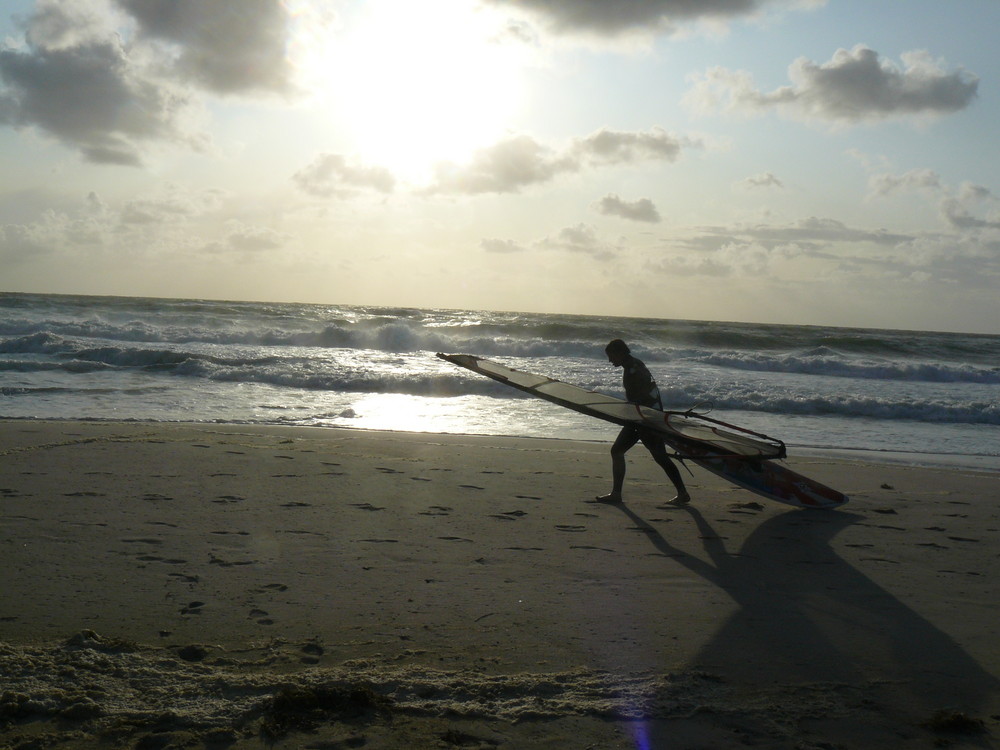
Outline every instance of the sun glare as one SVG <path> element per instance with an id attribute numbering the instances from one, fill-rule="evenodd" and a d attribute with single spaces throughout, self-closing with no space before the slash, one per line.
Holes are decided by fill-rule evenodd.
<path id="1" fill-rule="evenodd" d="M 436 0 L 432 4 L 406 0 L 373 0 L 359 5 L 356 16 L 345 19 L 339 34 L 331 36 L 324 54 L 310 56 L 308 78 L 322 87 L 330 114 L 354 141 L 355 155 L 369 165 L 386 167 L 403 179 L 417 182 L 427 177 L 433 165 L 442 160 L 461 161 L 478 148 L 489 144 L 503 134 L 518 106 L 523 51 L 519 45 L 499 38 L 503 28 L 497 17 L 467 0 Z"/>

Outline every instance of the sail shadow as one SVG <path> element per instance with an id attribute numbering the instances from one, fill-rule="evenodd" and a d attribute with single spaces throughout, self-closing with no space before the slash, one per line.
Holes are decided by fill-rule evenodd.
<path id="1" fill-rule="evenodd" d="M 980 666 L 953 638 L 838 555 L 832 543 L 839 532 L 865 517 L 842 511 L 790 511 L 767 519 L 733 553 L 696 507 L 685 506 L 700 533 L 708 561 L 681 554 L 657 530 L 625 506 L 619 507 L 642 530 L 657 550 L 727 593 L 738 607 L 690 661 L 689 668 L 715 674 L 730 683 L 748 686 L 779 683 L 786 685 L 878 685 L 878 697 L 917 715 L 929 716 L 936 710 L 948 707 L 974 715 L 992 702 L 1000 690 L 1000 681 Z"/>

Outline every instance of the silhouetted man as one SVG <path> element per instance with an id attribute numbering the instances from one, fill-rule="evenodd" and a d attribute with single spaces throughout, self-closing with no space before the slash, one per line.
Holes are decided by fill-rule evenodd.
<path id="1" fill-rule="evenodd" d="M 661 467 L 675 487 L 677 494 L 670 502 L 676 505 L 683 505 L 691 500 L 677 467 L 667 454 L 664 442 L 654 431 L 636 425 L 625 425 L 611 448 L 613 477 L 613 488 L 610 494 L 597 497 L 599 502 L 622 503 L 622 489 L 626 472 L 625 454 L 638 442 L 642 443 Z M 649 371 L 642 361 L 631 355 L 629 348 L 622 339 L 615 339 L 604 348 L 610 362 L 617 367 L 623 367 L 623 384 L 627 401 L 641 405 L 663 410 L 659 390 Z"/>

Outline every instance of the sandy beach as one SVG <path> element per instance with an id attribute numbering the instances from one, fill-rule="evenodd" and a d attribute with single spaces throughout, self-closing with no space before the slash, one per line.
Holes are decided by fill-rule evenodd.
<path id="1" fill-rule="evenodd" d="M 695 502 L 683 509 L 664 505 L 671 489 L 641 446 L 630 453 L 624 506 L 588 502 L 610 486 L 606 443 L 237 425 L 0 421 L 0 746 L 18 748 L 142 747 L 483 748 L 987 748 L 1000 743 L 1000 543 L 1000 474 L 792 456 L 787 465 L 851 495 L 842 511 L 801 511 L 754 496 L 694 466 L 686 477 Z"/>

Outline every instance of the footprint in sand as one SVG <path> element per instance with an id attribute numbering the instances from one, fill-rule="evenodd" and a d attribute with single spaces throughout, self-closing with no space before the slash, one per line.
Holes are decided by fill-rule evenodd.
<path id="1" fill-rule="evenodd" d="M 106 496 L 102 493 L 84 491 L 77 491 L 79 492 L 66 493 L 62 496 L 69 497 L 102 497 Z"/>
<path id="2" fill-rule="evenodd" d="M 321 656 L 325 653 L 325 649 L 317 643 L 313 642 L 309 642 L 301 646 L 300 651 L 303 654 L 299 661 L 305 664 L 318 664 Z"/>
<path id="3" fill-rule="evenodd" d="M 351 503 L 350 505 L 357 508 L 369 511 L 380 511 L 385 509 L 385 507 L 374 506 L 370 503 Z"/>
<path id="4" fill-rule="evenodd" d="M 574 525 L 556 525 L 555 528 L 561 531 L 567 532 L 576 533 L 582 532 L 586 530 L 586 526 Z"/>
<path id="5" fill-rule="evenodd" d="M 224 504 L 240 502 L 245 500 L 246 498 L 240 496 L 230 495 L 224 495 L 220 496 L 217 496 L 217 499 L 210 501 L 218 504 Z"/>
<path id="6" fill-rule="evenodd" d="M 591 550 L 602 551 L 613 553 L 616 551 L 612 549 L 599 547 L 587 545 L 571 545 L 570 548 L 571 549 Z"/>
<path id="7" fill-rule="evenodd" d="M 525 495 L 515 495 L 515 498 L 520 499 L 535 500 L 539 500 L 543 499 L 541 497 Z"/>
<path id="8" fill-rule="evenodd" d="M 467 542 L 471 543 L 473 540 L 465 538 L 458 537 L 452 536 L 442 536 L 437 539 L 448 541 L 456 541 Z"/>
<path id="9" fill-rule="evenodd" d="M 486 488 L 480 486 L 468 484 L 462 484 L 458 486 L 464 489 L 483 490 Z"/>
<path id="10" fill-rule="evenodd" d="M 445 516 L 449 515 L 453 508 L 445 506 L 438 506 L 430 506 L 428 510 L 419 512 L 420 515 L 437 516 Z"/>
<path id="11" fill-rule="evenodd" d="M 528 547 L 513 546 L 509 547 L 505 547 L 504 549 L 516 551 L 544 551 L 544 548 L 538 547 Z"/>
<path id="12" fill-rule="evenodd" d="M 377 471 L 387 474 L 399 474 L 404 472 L 392 468 L 386 467 L 375 467 Z"/>
<path id="13" fill-rule="evenodd" d="M 302 502 L 292 501 L 294 502 L 290 502 L 281 504 L 281 507 L 293 508 L 304 507 L 311 507 L 311 504 Z"/>
<path id="14" fill-rule="evenodd" d="M 248 619 L 255 619 L 256 623 L 262 625 L 271 625 L 275 624 L 275 620 L 269 617 L 269 613 L 263 610 L 254 608 L 248 615 Z"/>

